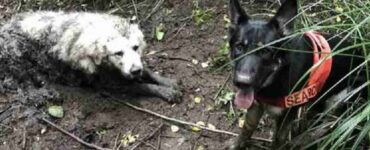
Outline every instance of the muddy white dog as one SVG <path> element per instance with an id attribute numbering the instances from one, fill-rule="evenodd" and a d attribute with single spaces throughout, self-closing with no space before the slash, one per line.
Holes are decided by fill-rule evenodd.
<path id="1" fill-rule="evenodd" d="M 66 76 L 65 71 L 60 72 L 64 66 L 73 70 L 77 70 L 89 75 L 98 73 L 102 67 L 109 67 L 114 68 L 119 71 L 121 75 L 128 79 L 137 79 L 149 82 L 142 84 L 136 84 L 135 89 L 137 93 L 150 94 L 169 100 L 175 99 L 179 93 L 174 87 L 176 82 L 153 73 L 144 68 L 141 58 L 144 49 L 146 45 L 143 34 L 138 25 L 127 19 L 112 15 L 94 13 L 78 12 L 64 13 L 66 12 L 54 12 L 43 11 L 39 12 L 34 12 L 18 14 L 0 28 L 0 69 L 4 71 L 0 75 L 0 85 L 6 89 L 9 79 L 13 80 L 17 79 L 23 81 L 24 79 L 41 80 L 45 78 L 56 78 L 53 76 Z M 57 74 L 55 72 L 61 73 Z"/>

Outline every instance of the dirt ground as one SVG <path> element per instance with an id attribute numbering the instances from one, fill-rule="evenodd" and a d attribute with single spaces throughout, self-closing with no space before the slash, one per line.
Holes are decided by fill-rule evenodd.
<path id="1" fill-rule="evenodd" d="M 215 105 L 214 97 L 222 86 L 228 77 L 229 71 L 217 72 L 210 71 L 209 67 L 205 68 L 201 66 L 201 62 L 206 62 L 217 55 L 217 51 L 224 42 L 228 31 L 225 27 L 224 15 L 228 14 L 226 0 L 220 1 L 203 1 L 198 5 L 214 10 L 212 20 L 202 25 L 196 25 L 191 17 L 194 6 L 193 1 L 171 0 L 161 5 L 157 12 L 152 15 L 150 20 L 142 20 L 141 25 L 147 37 L 148 46 L 147 50 L 149 54 L 144 57 L 149 67 L 163 75 L 179 80 L 183 93 L 182 102 L 178 104 L 169 104 L 157 98 L 150 97 L 121 95 L 122 99 L 135 103 L 139 106 L 170 117 L 195 123 L 201 121 L 212 124 L 218 129 L 239 133 L 240 129 L 236 120 L 231 120 L 227 115 L 228 106 L 223 108 L 208 109 Z M 135 110 L 126 106 L 113 102 L 92 89 L 74 87 L 58 86 L 58 90 L 63 94 L 63 100 L 61 104 L 64 109 L 64 117 L 60 119 L 52 119 L 53 122 L 86 141 L 107 148 L 112 148 L 118 145 L 125 134 L 139 135 L 138 139 L 127 147 L 121 147 L 121 149 L 131 149 L 138 146 L 134 149 L 154 149 L 169 150 L 208 149 L 212 150 L 225 148 L 227 142 L 233 136 L 203 131 L 195 132 L 184 126 L 180 126 L 180 130 L 176 133 L 171 131 L 172 123 L 164 121 L 156 117 Z M 17 120 L 8 125 L 0 124 L 0 149 L 32 149 L 36 150 L 47 149 L 89 149 L 52 127 L 42 122 L 31 125 L 21 116 Z M 0 8 L 1 23 L 16 12 L 6 8 L 5 3 L 17 7 L 10 1 L 5 1 Z M 165 37 L 161 42 L 153 38 L 154 30 L 162 22 L 165 26 Z M 255 136 L 271 139 L 271 132 L 268 123 L 265 123 L 263 133 L 261 127 Z M 0 98 L 0 108 L 4 109 L 13 98 L 3 94 Z M 258 6 L 273 5 L 269 2 L 262 3 L 248 3 L 249 9 Z M 198 95 L 203 100 L 198 104 L 193 101 Z M 229 81 L 225 86 L 232 89 L 232 85 Z M 199 60 L 198 64 L 193 63 L 192 60 Z M 39 109 L 45 111 L 46 106 Z M 131 6 L 130 11 L 135 10 Z M 152 51 L 157 52 L 152 55 Z"/>

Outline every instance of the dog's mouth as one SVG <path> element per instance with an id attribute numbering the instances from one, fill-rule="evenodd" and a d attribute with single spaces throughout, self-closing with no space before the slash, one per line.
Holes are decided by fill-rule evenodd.
<path id="1" fill-rule="evenodd" d="M 262 78 L 265 80 L 261 80 L 260 84 L 257 84 L 261 86 L 243 85 L 237 85 L 238 90 L 237 91 L 235 97 L 234 104 L 238 107 L 236 108 L 246 109 L 250 108 L 253 103 L 255 99 L 256 92 L 260 91 L 258 90 L 265 87 L 271 84 L 276 74 L 275 72 L 268 75 L 266 76 L 268 77 Z"/>
<path id="2" fill-rule="evenodd" d="M 265 87 L 271 84 L 276 74 L 275 72 L 274 72 L 267 75 L 260 80 L 257 81 L 257 83 L 251 84 L 243 84 L 243 82 L 237 83 L 236 82 L 236 86 L 238 89 L 236 93 L 234 103 L 237 107 L 237 108 L 246 109 L 250 108 L 253 103 L 255 99 L 256 94 L 260 89 Z M 258 86 L 252 86 L 254 85 L 260 85 Z"/>
<path id="3" fill-rule="evenodd" d="M 248 90 L 243 89 L 242 91 L 242 89 L 238 89 L 238 90 L 235 97 L 234 104 L 238 107 L 236 108 L 246 109 L 250 108 L 252 105 L 254 101 L 255 97 L 254 89 L 250 88 L 246 89 Z"/>

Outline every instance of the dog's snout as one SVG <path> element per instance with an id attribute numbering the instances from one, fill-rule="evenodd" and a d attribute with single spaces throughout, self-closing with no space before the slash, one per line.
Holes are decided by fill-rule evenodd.
<path id="1" fill-rule="evenodd" d="M 239 87 L 243 87 L 258 86 L 258 84 L 259 84 L 257 79 L 262 78 L 258 75 L 260 75 L 260 72 L 262 64 L 262 59 L 257 55 L 248 55 L 238 62 L 235 68 L 234 75 L 234 84 Z"/>
<path id="2" fill-rule="evenodd" d="M 141 75 L 142 71 L 142 68 L 141 67 L 137 67 L 135 66 L 130 69 L 130 73 L 135 76 L 137 76 Z"/>
<path id="3" fill-rule="evenodd" d="M 235 85 L 240 87 L 245 86 L 251 86 L 253 83 L 253 77 L 249 75 L 236 74 L 234 78 L 234 83 Z"/>
<path id="4" fill-rule="evenodd" d="M 252 77 L 249 75 L 236 75 L 236 81 L 242 83 L 247 84 L 251 84 L 252 82 Z"/>

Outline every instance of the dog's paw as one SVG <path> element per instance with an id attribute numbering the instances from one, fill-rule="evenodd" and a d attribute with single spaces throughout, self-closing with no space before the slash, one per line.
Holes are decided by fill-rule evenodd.
<path id="1" fill-rule="evenodd" d="M 181 102 L 182 92 L 176 89 L 167 87 L 167 88 L 160 93 L 160 97 L 168 102 L 173 103 L 179 103 Z"/>
<path id="2" fill-rule="evenodd" d="M 164 79 L 160 82 L 158 84 L 169 87 L 176 89 L 179 89 L 179 83 L 176 79 L 164 78 L 162 78 Z"/>

